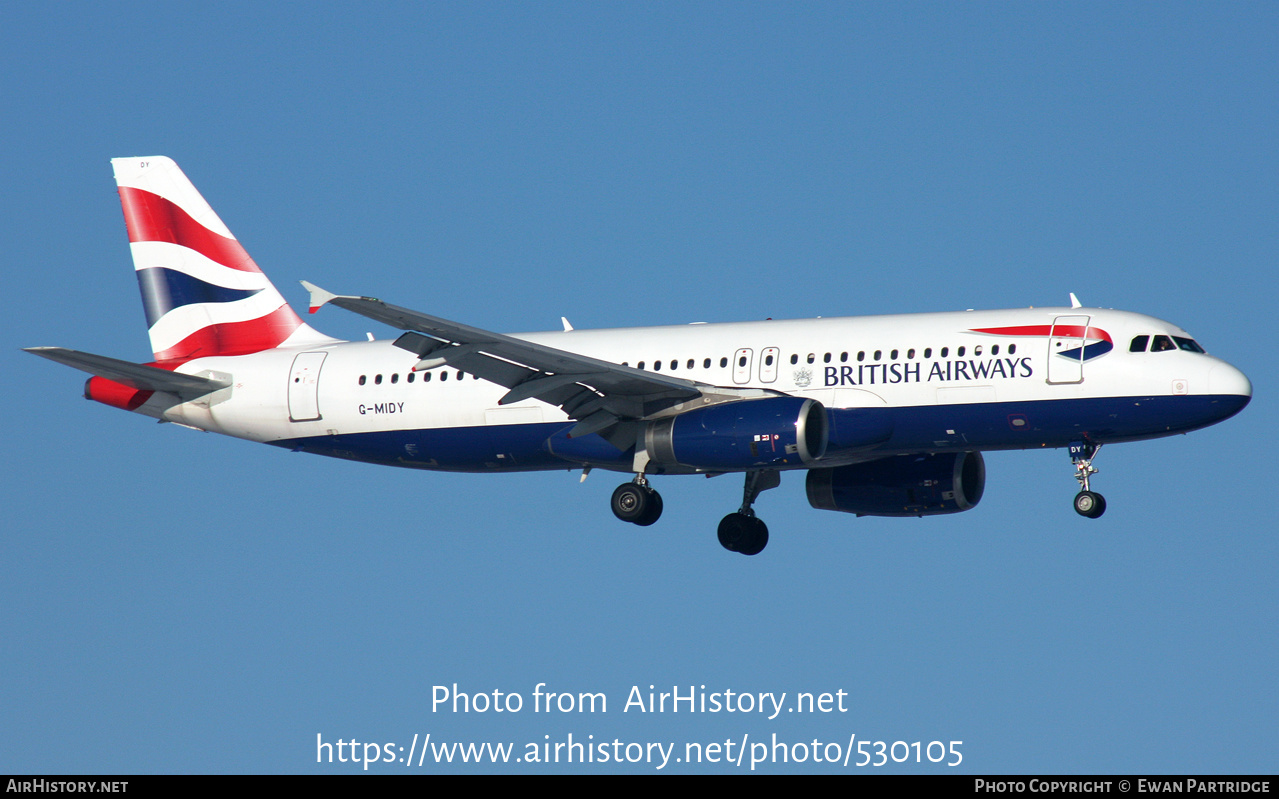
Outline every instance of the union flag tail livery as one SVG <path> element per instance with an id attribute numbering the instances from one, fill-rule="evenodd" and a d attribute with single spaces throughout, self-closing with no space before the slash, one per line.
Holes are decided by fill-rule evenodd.
<path id="1" fill-rule="evenodd" d="M 329 303 L 405 331 L 393 341 L 344 342 L 324 336 L 303 323 L 171 159 L 156 156 L 113 160 L 155 361 L 146 365 L 53 346 L 27 350 L 94 375 L 86 385 L 86 398 L 165 421 L 309 453 L 406 468 L 497 473 L 540 470 L 610 470 L 634 475 L 612 492 L 611 511 L 620 520 L 646 527 L 659 519 L 664 503 L 648 479 L 657 475 L 743 474 L 743 503 L 718 525 L 718 542 L 728 550 L 754 556 L 770 537 L 752 505 L 787 472 L 803 472 L 810 506 L 861 516 L 931 516 L 966 511 L 980 503 L 986 479 L 983 450 L 1066 448 L 1079 486 L 1073 506 L 1082 517 L 1101 517 L 1106 500 L 1091 489 L 1092 463 L 1102 445 L 1182 434 L 1229 418 L 1249 404 L 1252 388 L 1248 378 L 1173 324 L 1142 314 L 1079 305 L 1002 310 L 593 330 L 503 335 L 361 296 L 338 295 L 307 283 L 312 314 Z"/>
<path id="2" fill-rule="evenodd" d="M 245 355 L 281 346 L 305 346 L 333 342 L 304 324 L 172 159 L 156 157 L 112 159 L 155 360 L 184 362 L 196 357 Z"/>

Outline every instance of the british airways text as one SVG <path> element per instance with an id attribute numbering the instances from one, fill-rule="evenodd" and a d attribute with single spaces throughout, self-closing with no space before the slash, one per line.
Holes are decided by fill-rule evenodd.
<path id="1" fill-rule="evenodd" d="M 1029 357 L 1011 358 L 953 360 L 933 362 L 925 378 L 921 363 L 882 363 L 836 366 L 824 367 L 824 385 L 828 387 L 835 386 L 895 384 L 899 383 L 1030 377 L 1033 373 Z"/>

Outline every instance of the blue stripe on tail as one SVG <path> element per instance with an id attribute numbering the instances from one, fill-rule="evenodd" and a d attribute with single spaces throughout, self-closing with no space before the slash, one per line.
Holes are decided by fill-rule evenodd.
<path id="1" fill-rule="evenodd" d="M 198 279 L 179 271 L 160 267 L 154 267 L 136 271 L 149 328 L 173 308 L 196 303 L 226 303 L 242 300 L 258 293 L 264 289 L 239 290 L 222 287 Z"/>

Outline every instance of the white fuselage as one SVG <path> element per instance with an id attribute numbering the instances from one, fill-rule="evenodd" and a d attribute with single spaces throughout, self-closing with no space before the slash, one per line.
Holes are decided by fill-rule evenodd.
<path id="1" fill-rule="evenodd" d="M 906 452 L 1063 446 L 1080 437 L 1102 442 L 1150 438 L 1204 426 L 1238 412 L 1252 392 L 1247 378 L 1230 364 L 1191 348 L 1130 352 L 1134 337 L 1190 339 L 1188 334 L 1167 322 L 1131 312 L 1076 308 L 1025 309 L 533 333 L 516 337 L 571 352 L 715 386 L 757 388 L 820 401 L 837 421 L 847 411 L 845 427 L 880 417 L 892 428 L 892 436 L 873 449 L 873 457 Z M 627 470 L 630 456 L 559 454 L 546 440 L 572 423 L 559 408 L 531 399 L 504 406 L 497 404 L 507 389 L 445 366 L 414 373 L 419 357 L 384 340 L 295 349 L 277 348 L 246 356 L 197 358 L 178 368 L 181 373 L 231 378 L 232 387 L 188 403 L 158 394 L 139 410 L 157 417 L 232 436 L 336 456 L 404 466 L 475 471 L 562 468 L 591 465 Z M 841 453 L 836 435 L 825 459 L 832 464 L 868 457 L 864 447 Z"/>

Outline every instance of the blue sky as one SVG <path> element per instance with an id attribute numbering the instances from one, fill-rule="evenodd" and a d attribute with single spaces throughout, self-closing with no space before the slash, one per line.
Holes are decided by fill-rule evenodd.
<path id="1" fill-rule="evenodd" d="M 1279 243 L 1276 167 L 1279 8 L 1269 3 L 413 4 L 117 4 L 6 5 L 0 12 L 0 101 L 6 109 L 4 363 L 14 381 L 1 402 L 9 426 L 0 583 L 0 773 L 352 772 L 358 764 L 316 764 L 316 738 L 403 743 L 430 733 L 434 742 L 667 742 L 963 740 L 961 766 L 767 763 L 761 772 L 1275 772 L 1277 643 L 1273 275 Z M 80 400 L 82 375 L 18 351 L 52 344 L 145 361 L 149 350 L 109 158 L 153 154 L 173 156 L 296 308 L 306 303 L 299 279 L 503 331 L 614 326 L 1062 304 L 1073 290 L 1087 304 L 1145 312 L 1175 322 L 1252 377 L 1256 399 L 1238 418 L 1186 437 L 1105 448 L 1097 463 L 1109 511 L 1094 523 L 1070 510 L 1075 485 L 1065 452 L 991 453 L 982 505 L 967 514 L 918 520 L 862 519 L 810 509 L 794 474 L 755 506 L 773 533 L 767 552 L 749 560 L 722 551 L 713 528 L 740 500 L 740 479 L 659 478 L 666 514 L 651 529 L 621 525 L 607 510 L 616 475 L 561 472 L 500 477 L 402 472 L 307 456 L 177 428 Z M 743 692 L 847 692 L 847 712 L 781 716 L 621 712 L 631 686 Z M 432 711 L 433 685 L 521 693 L 526 710 L 508 715 Z M 554 691 L 605 693 L 607 713 L 531 713 L 535 685 Z M 653 764 L 514 765 L 451 770 L 652 772 Z M 315 319 L 325 333 L 360 339 L 372 323 L 332 308 Z M 668 765 L 665 771 L 747 771 L 724 763 Z M 378 763 L 372 773 L 449 771 Z"/>

